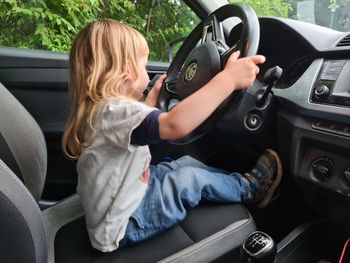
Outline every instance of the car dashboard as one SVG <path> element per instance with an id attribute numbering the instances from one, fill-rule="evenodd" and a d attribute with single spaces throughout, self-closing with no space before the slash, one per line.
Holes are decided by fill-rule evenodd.
<path id="1" fill-rule="evenodd" d="M 296 181 L 315 209 L 324 215 L 334 216 L 334 209 L 346 212 L 350 199 L 350 59 L 350 46 L 347 46 L 347 33 L 343 33 L 311 24 L 307 24 L 292 20 L 269 18 L 260 18 L 261 36 L 259 53 L 265 55 L 267 59 L 266 63 L 262 66 L 258 79 L 262 82 L 263 75 L 269 67 L 279 65 L 284 71 L 282 77 L 274 86 L 273 93 L 278 104 L 277 123 L 278 144 L 279 150 L 285 162 L 287 171 Z"/>

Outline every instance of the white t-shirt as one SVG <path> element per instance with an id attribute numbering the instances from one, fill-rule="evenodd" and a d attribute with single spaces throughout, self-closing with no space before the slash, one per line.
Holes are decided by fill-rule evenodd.
<path id="1" fill-rule="evenodd" d="M 80 196 L 85 213 L 88 232 L 92 246 L 103 252 L 112 251 L 118 248 L 119 241 L 124 237 L 129 218 L 138 207 L 141 202 L 146 190 L 148 181 L 145 175 L 149 173 L 148 169 L 151 158 L 150 152 L 148 146 L 135 146 L 130 144 L 130 140 L 132 132 L 143 120 L 150 112 L 156 109 L 139 102 L 126 100 L 114 100 L 108 102 L 105 106 L 96 122 L 95 128 L 96 134 L 91 145 L 84 149 L 77 163 L 78 181 L 77 191 Z"/>

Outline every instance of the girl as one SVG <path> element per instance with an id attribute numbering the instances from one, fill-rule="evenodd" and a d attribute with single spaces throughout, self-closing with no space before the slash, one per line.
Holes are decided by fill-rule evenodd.
<path id="1" fill-rule="evenodd" d="M 243 175 L 209 167 L 189 156 L 185 156 L 175 161 L 161 163 L 156 166 L 150 165 L 151 158 L 148 144 L 155 143 L 161 140 L 175 140 L 187 135 L 203 122 L 233 91 L 251 86 L 259 70 L 256 64 L 264 63 L 265 58 L 259 55 L 240 59 L 238 51 L 231 56 L 224 69 L 208 83 L 196 92 L 182 101 L 169 112 L 161 112 L 155 108 L 162 83 L 165 78 L 165 74 L 157 81 L 144 102 L 140 102 L 143 92 L 150 81 L 146 69 L 149 51 L 145 39 L 139 32 L 128 26 L 108 18 L 88 24 L 76 37 L 70 53 L 70 99 L 71 103 L 70 114 L 63 138 L 63 150 L 69 158 L 77 160 L 78 184 L 77 188 L 85 213 L 88 233 L 93 247 L 102 251 L 111 251 L 125 245 L 138 242 L 164 231 L 185 217 L 187 208 L 196 206 L 202 198 L 214 201 L 229 202 L 255 201 L 265 207 L 269 201 L 281 178 L 281 165 L 277 154 L 270 149 L 265 152 L 251 171 Z"/>

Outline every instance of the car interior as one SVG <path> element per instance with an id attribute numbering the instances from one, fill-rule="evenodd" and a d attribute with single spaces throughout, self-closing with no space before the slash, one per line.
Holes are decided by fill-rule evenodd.
<path id="1" fill-rule="evenodd" d="M 221 204 L 203 201 L 199 206 L 189 211 L 185 220 L 157 237 L 107 253 L 98 252 L 90 244 L 86 228 L 83 210 L 76 192 L 77 178 L 74 162 L 64 157 L 61 148 L 61 139 L 65 126 L 68 110 L 68 92 L 69 82 L 68 55 L 64 53 L 4 47 L 0 48 L 0 209 L 0 262 L 204 262 L 350 262 L 350 250 L 346 251 L 347 240 L 350 236 L 350 62 L 350 37 L 348 33 L 292 19 L 272 17 L 257 17 L 251 7 L 241 4 L 226 5 L 220 8 L 227 1 L 187 1 L 203 20 L 189 35 L 172 61 L 168 63 L 149 61 L 147 68 L 152 83 L 162 74 L 167 72 L 167 78 L 159 99 L 159 108 L 166 112 L 178 101 L 193 93 L 222 69 L 227 57 L 238 48 L 244 56 L 262 53 L 266 58 L 252 87 L 243 92 L 234 92 L 205 123 L 184 139 L 151 145 L 152 164 L 156 164 L 167 158 L 175 159 L 184 155 L 190 155 L 212 166 L 243 173 L 253 167 L 260 154 L 267 148 L 276 149 L 284 165 L 282 182 L 269 205 L 261 209 L 252 204 Z M 198 79 L 190 83 L 184 80 L 185 70 L 194 61 L 198 61 Z M 239 22 L 231 23 L 231 18 L 239 18 Z M 254 242 L 265 245 L 261 247 L 252 246 Z M 204 69 L 210 65 L 210 74 Z"/>

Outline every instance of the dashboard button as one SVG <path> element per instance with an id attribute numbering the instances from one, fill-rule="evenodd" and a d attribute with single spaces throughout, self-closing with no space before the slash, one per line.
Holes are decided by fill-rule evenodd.
<path id="1" fill-rule="evenodd" d="M 338 76 L 338 74 L 336 73 L 330 73 L 324 72 L 323 74 L 322 72 L 321 79 L 322 80 L 333 80 L 333 81 L 337 80 Z"/>
<path id="2" fill-rule="evenodd" d="M 324 71 L 324 73 L 332 73 L 339 74 L 342 69 L 342 67 L 336 66 L 327 66 Z"/>
<path id="3" fill-rule="evenodd" d="M 335 66 L 342 67 L 346 62 L 346 60 L 330 60 L 324 63 L 328 66 Z"/>
<path id="4" fill-rule="evenodd" d="M 312 120 L 311 126 L 313 129 L 331 133 L 343 136 L 350 137 L 350 126 L 347 125 L 342 123 L 328 121 L 322 120 L 314 120 L 313 122 Z"/>

